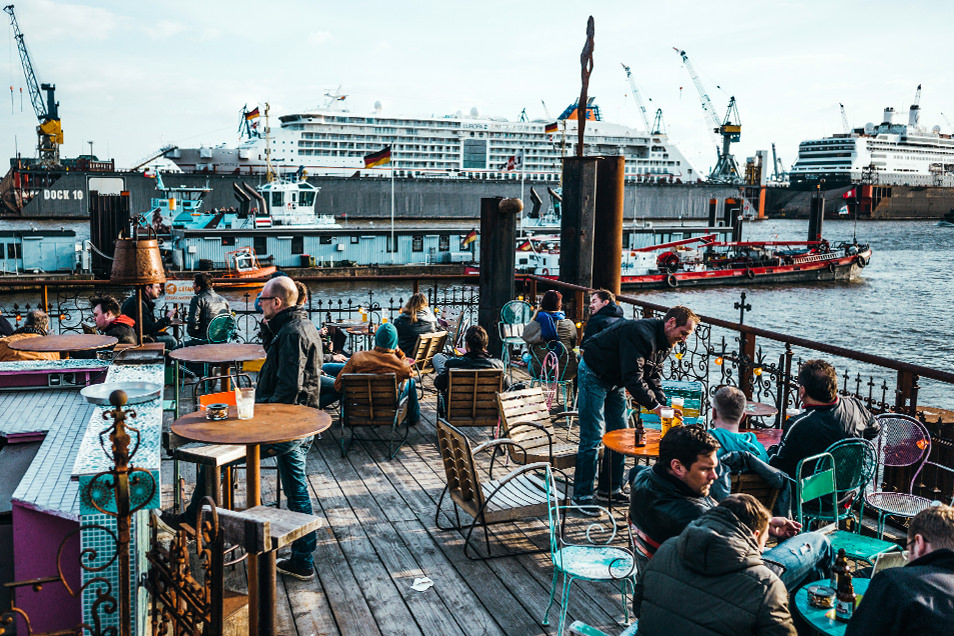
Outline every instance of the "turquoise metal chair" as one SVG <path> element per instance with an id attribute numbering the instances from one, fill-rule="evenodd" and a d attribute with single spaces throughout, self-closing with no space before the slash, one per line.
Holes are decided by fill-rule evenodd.
<path id="1" fill-rule="evenodd" d="M 600 521 L 587 522 L 585 537 L 592 543 L 582 544 L 571 543 L 566 540 L 567 529 L 563 527 L 565 520 L 564 511 L 581 506 L 561 505 L 552 470 L 548 467 L 547 475 L 549 495 L 548 517 L 550 534 L 551 559 L 554 569 L 549 601 L 542 620 L 542 625 L 549 625 L 549 612 L 555 600 L 557 584 L 561 574 L 563 579 L 560 616 L 557 634 L 562 636 L 566 621 L 571 585 L 576 580 L 613 582 L 619 584 L 624 619 L 627 623 L 629 619 L 626 593 L 634 590 L 636 579 L 636 562 L 633 553 L 627 549 L 611 545 L 617 535 L 616 518 L 605 509 L 598 506 L 584 506 L 585 508 L 602 510 L 607 526 L 602 526 Z"/>
<path id="2" fill-rule="evenodd" d="M 829 451 L 801 459 L 796 468 L 795 500 L 797 519 L 805 529 L 809 529 L 807 524 L 809 517 L 804 511 L 804 504 L 813 501 L 825 501 L 821 498 L 831 497 L 831 510 L 838 511 L 838 493 L 836 478 L 836 465 L 835 458 Z M 873 564 L 876 557 L 883 553 L 900 549 L 897 544 L 866 536 L 860 534 L 861 523 L 857 523 L 855 532 L 836 530 L 826 534 L 836 551 L 843 548 L 849 557 Z"/>
<path id="3" fill-rule="evenodd" d="M 570 636 L 611 636 L 604 632 L 581 621 L 574 621 L 568 628 Z M 632 624 L 619 634 L 619 636 L 636 636 L 638 629 L 638 621 L 634 621 Z"/>
<path id="4" fill-rule="evenodd" d="M 502 344 L 501 359 L 506 369 L 510 372 L 510 350 L 514 347 L 522 348 L 525 344 L 522 337 L 524 327 L 532 318 L 533 308 L 529 303 L 520 300 L 506 302 L 501 309 L 498 325 L 498 333 Z"/>
<path id="5" fill-rule="evenodd" d="M 876 468 L 876 451 L 872 442 L 859 438 L 848 438 L 834 443 L 825 451 L 834 457 L 835 481 L 837 507 L 833 509 L 827 506 L 827 500 L 819 499 L 817 504 L 807 509 L 803 508 L 804 523 L 810 525 L 816 521 L 836 523 L 847 518 L 854 518 L 854 502 L 861 501 L 861 507 L 857 520 L 859 524 L 863 514 L 862 492 L 869 484 Z"/>
<path id="6" fill-rule="evenodd" d="M 234 318 L 231 314 L 221 314 L 211 320 L 207 329 L 206 339 L 208 343 L 213 344 L 224 343 L 232 341 L 236 332 L 236 322 Z"/>

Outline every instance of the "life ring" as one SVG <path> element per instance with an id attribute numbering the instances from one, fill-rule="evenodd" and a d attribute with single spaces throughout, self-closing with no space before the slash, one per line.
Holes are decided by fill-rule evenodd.
<path id="1" fill-rule="evenodd" d="M 828 269 L 831 273 L 835 273 L 837 268 L 836 264 L 835 263 L 831 263 L 828 265 Z"/>
<path id="2" fill-rule="evenodd" d="M 549 271 L 548 268 L 543 268 L 542 270 L 542 274 L 543 276 L 547 276 L 549 275 Z"/>
<path id="3" fill-rule="evenodd" d="M 673 288 L 678 287 L 678 280 L 674 274 L 667 274 L 665 281 L 668 287 Z"/>
<path id="4" fill-rule="evenodd" d="M 755 271 L 749 268 L 745 270 L 745 276 L 750 280 L 754 279 L 755 277 Z"/>
<path id="5" fill-rule="evenodd" d="M 855 263 L 857 264 L 859 268 L 863 268 L 866 266 L 867 262 L 863 256 L 859 255 L 855 257 Z"/>

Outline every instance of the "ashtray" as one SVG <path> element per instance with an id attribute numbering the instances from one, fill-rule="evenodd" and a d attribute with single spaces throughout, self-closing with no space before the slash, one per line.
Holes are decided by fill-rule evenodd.
<path id="1" fill-rule="evenodd" d="M 808 599 L 811 606 L 822 609 L 829 609 L 834 606 L 835 590 L 828 586 L 818 585 L 814 585 L 807 588 Z"/>
<path id="2" fill-rule="evenodd" d="M 206 419 L 214 421 L 219 421 L 228 419 L 229 415 L 229 405 L 225 403 L 216 403 L 207 405 L 206 410 Z"/>

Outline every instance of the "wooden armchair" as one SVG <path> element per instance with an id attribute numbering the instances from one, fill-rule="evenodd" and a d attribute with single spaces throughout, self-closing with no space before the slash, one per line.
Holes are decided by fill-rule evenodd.
<path id="1" fill-rule="evenodd" d="M 356 438 L 355 429 L 359 427 L 390 427 L 390 435 L 386 437 L 358 438 L 367 441 L 388 441 L 389 458 L 393 458 L 409 435 L 409 424 L 403 424 L 403 435 L 400 434 L 400 428 L 405 421 L 408 405 L 407 395 L 402 397 L 396 374 L 389 374 L 343 374 L 339 376 L 343 386 L 340 421 L 341 427 L 340 443 L 343 456 L 347 455 L 351 445 Z M 345 429 L 351 428 L 350 440 L 346 441 Z"/>
<path id="2" fill-rule="evenodd" d="M 496 394 L 502 390 L 503 369 L 448 369 L 448 388 L 446 396 L 438 394 L 438 415 L 454 426 L 494 426 L 499 422 Z"/>
<path id="3" fill-rule="evenodd" d="M 550 414 L 546 396 L 540 385 L 531 388 L 498 393 L 496 397 L 502 429 L 500 435 L 513 440 L 526 450 L 526 458 L 520 453 L 511 452 L 511 458 L 519 463 L 544 461 L 559 469 L 567 469 L 575 466 L 575 460 L 579 445 L 558 439 L 553 420 L 561 418 L 576 417 L 576 412 L 567 412 L 554 416 Z"/>
<path id="4" fill-rule="evenodd" d="M 419 335 L 414 350 L 413 354 L 409 354 L 414 360 L 415 366 L 420 374 L 426 374 L 434 371 L 432 364 L 432 360 L 434 355 L 442 351 L 448 335 L 446 331 L 439 331 Z"/>

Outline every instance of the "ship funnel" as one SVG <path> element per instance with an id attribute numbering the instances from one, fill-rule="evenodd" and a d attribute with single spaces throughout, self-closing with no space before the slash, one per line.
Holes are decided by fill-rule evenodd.
<path id="1" fill-rule="evenodd" d="M 909 112 L 909 118 L 908 125 L 912 127 L 916 127 L 919 122 L 919 116 L 920 110 L 919 106 L 915 104 L 916 105 L 911 105 Z"/>
<path id="2" fill-rule="evenodd" d="M 895 111 L 893 107 L 886 107 L 884 111 L 884 115 L 883 124 L 889 126 L 894 123 L 894 117 Z"/>

